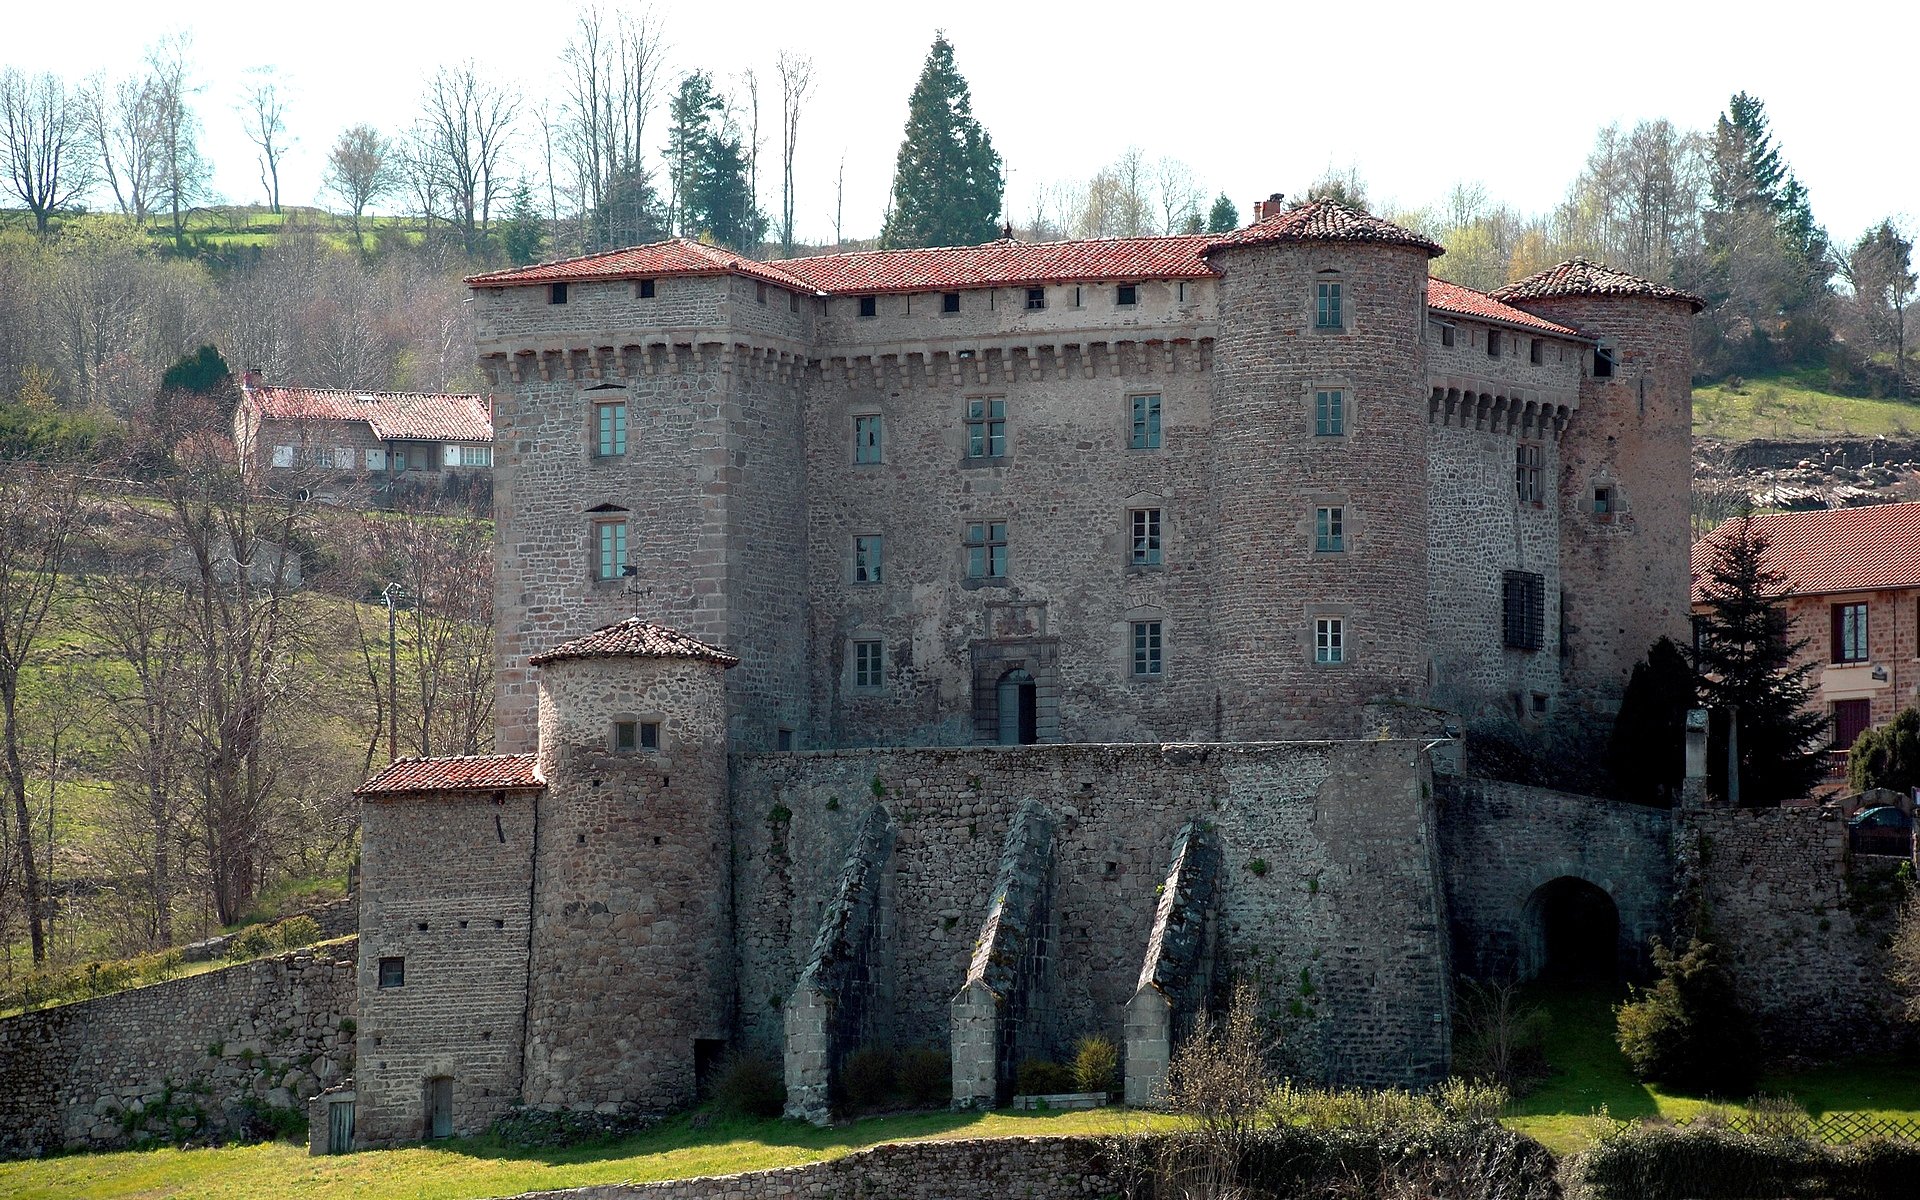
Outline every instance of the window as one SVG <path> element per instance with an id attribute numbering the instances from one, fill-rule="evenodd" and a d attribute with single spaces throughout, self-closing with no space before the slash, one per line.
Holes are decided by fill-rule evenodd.
<path id="1" fill-rule="evenodd" d="M 640 746 L 643 751 L 657 751 L 660 746 L 660 724 L 656 721 L 643 721 L 639 723 Z"/>
<path id="2" fill-rule="evenodd" d="M 1026 299 L 1025 306 L 1027 310 L 1032 311 L 1044 310 L 1046 306 L 1046 294 L 1044 288 L 1037 287 L 1026 289 Z"/>
<path id="3" fill-rule="evenodd" d="M 1315 437 L 1342 437 L 1345 433 L 1345 414 L 1344 392 L 1340 389 L 1322 389 L 1315 392 L 1314 427 Z"/>
<path id="4" fill-rule="evenodd" d="M 1344 508 L 1340 506 L 1317 507 L 1315 519 L 1315 553 L 1344 553 Z"/>
<path id="5" fill-rule="evenodd" d="M 968 577 L 976 579 L 1001 579 L 1005 577 L 1007 564 L 1007 547 L 1006 524 L 1002 522 L 976 522 L 968 525 L 965 544 L 968 552 Z"/>
<path id="6" fill-rule="evenodd" d="M 1530 343 L 1530 360 L 1532 364 L 1538 365 L 1544 363 L 1544 348 L 1542 340 L 1538 338 L 1531 338 Z"/>
<path id="7" fill-rule="evenodd" d="M 883 540 L 880 535 L 856 535 L 854 539 L 854 572 L 853 581 L 857 584 L 876 584 L 882 582 L 882 556 Z"/>
<path id="8" fill-rule="evenodd" d="M 791 752 L 794 748 L 794 731 L 790 728 L 781 727 L 777 731 L 776 747 L 779 752 Z"/>
<path id="9" fill-rule="evenodd" d="M 562 305 L 569 303 L 569 285 L 563 281 L 550 284 L 549 304 Z"/>
<path id="10" fill-rule="evenodd" d="M 1440 335 L 1440 343 L 1443 347 L 1452 348 L 1455 344 L 1455 326 L 1447 323 L 1441 323 L 1439 327 Z"/>
<path id="11" fill-rule="evenodd" d="M 1515 472 L 1515 483 L 1517 499 L 1523 503 L 1541 503 L 1544 498 L 1542 475 L 1543 452 L 1541 444 L 1523 442 L 1516 445 Z"/>
<path id="12" fill-rule="evenodd" d="M 1603 346 L 1597 346 L 1594 353 L 1593 377 L 1597 379 L 1604 378 L 1613 378 L 1615 371 L 1615 362 L 1614 351 L 1611 347 Z"/>
<path id="13" fill-rule="evenodd" d="M 883 681 L 883 665 L 882 642 L 875 640 L 858 640 L 853 643 L 854 657 L 854 683 L 856 687 L 869 688 L 880 687 Z"/>
<path id="14" fill-rule="evenodd" d="M 639 749 L 638 722 L 631 720 L 618 720 L 613 723 L 613 750 L 617 753 L 632 753 Z"/>
<path id="15" fill-rule="evenodd" d="M 1005 398 L 976 398 L 969 400 L 967 422 L 968 444 L 967 457 L 972 458 L 999 458 L 1005 455 Z"/>
<path id="16" fill-rule="evenodd" d="M 1489 329 L 1486 335 L 1486 353 L 1489 358 L 1501 358 L 1504 336 L 1499 331 Z"/>
<path id="17" fill-rule="evenodd" d="M 960 313 L 960 292 L 947 292 L 942 294 L 942 313 L 947 314 Z"/>
<path id="18" fill-rule="evenodd" d="M 756 302 L 764 305 L 767 301 L 767 286 L 763 283 L 756 283 Z"/>
<path id="19" fill-rule="evenodd" d="M 882 419 L 879 414 L 854 416 L 854 436 L 855 442 L 854 463 L 859 464 L 876 464 L 882 462 Z"/>
<path id="20" fill-rule="evenodd" d="M 1137 304 L 1137 285 L 1118 285 L 1116 291 L 1116 306 L 1133 306 Z"/>
<path id="21" fill-rule="evenodd" d="M 369 471 L 386 470 L 386 453 L 384 449 L 370 449 L 365 451 L 365 469 Z"/>
<path id="22" fill-rule="evenodd" d="M 383 957 L 378 960 L 378 981 L 377 986 L 381 989 L 398 988 L 404 986 L 404 958 L 397 956 Z"/>
<path id="23" fill-rule="evenodd" d="M 335 450 L 335 467 L 341 470 L 348 471 L 353 470 L 358 456 L 352 447 L 340 447 Z"/>
<path id="24" fill-rule="evenodd" d="M 459 448 L 459 465 L 465 467 L 490 467 L 492 463 L 492 450 L 490 446 L 480 446 L 464 445 Z"/>
<path id="25" fill-rule="evenodd" d="M 788 295 L 790 312 L 797 313 L 799 310 L 799 295 L 795 292 L 789 292 Z"/>
<path id="26" fill-rule="evenodd" d="M 291 445 L 278 445 L 273 448 L 271 460 L 273 468 L 291 468 L 294 461 L 295 448 Z"/>
<path id="27" fill-rule="evenodd" d="M 595 454 L 599 457 L 613 457 L 624 456 L 627 452 L 627 431 L 628 417 L 626 401 L 599 402 L 595 406 Z"/>
<path id="28" fill-rule="evenodd" d="M 1162 564 L 1162 517 L 1160 508 L 1131 509 L 1130 516 L 1131 538 L 1130 563 L 1135 566 L 1158 566 Z"/>
<path id="29" fill-rule="evenodd" d="M 1132 675 L 1137 676 L 1160 676 L 1163 670 L 1162 622 L 1157 621 L 1137 621 L 1132 623 Z"/>
<path id="30" fill-rule="evenodd" d="M 651 299 L 655 297 L 655 279 L 642 279 L 635 282 L 634 291 L 635 297 L 641 299 Z"/>
<path id="31" fill-rule="evenodd" d="M 1336 617 L 1321 617 L 1315 619 L 1314 661 L 1319 664 L 1339 664 L 1344 662 L 1344 619 Z"/>
<path id="32" fill-rule="evenodd" d="M 601 581 L 613 580 L 622 577 L 627 561 L 627 547 L 628 525 L 626 519 L 597 521 L 594 525 L 595 541 L 595 562 L 594 577 Z"/>
<path id="33" fill-rule="evenodd" d="M 871 318 L 876 316 L 877 308 L 877 299 L 873 294 L 859 297 L 859 306 L 858 313 L 861 318 Z"/>
<path id="34" fill-rule="evenodd" d="M 1503 574 L 1503 641 L 1507 648 L 1532 651 L 1541 650 L 1544 634 L 1544 577 L 1538 573 L 1506 570 Z"/>
<path id="35" fill-rule="evenodd" d="M 322 446 L 314 449 L 312 453 L 313 463 L 317 468 L 331 469 L 334 465 L 334 449 L 329 446 Z"/>
<path id="36" fill-rule="evenodd" d="M 1836 663 L 1863 663 L 1868 661 L 1868 607 L 1865 602 L 1832 605 L 1831 609 L 1832 625 L 1832 647 L 1831 662 Z"/>
<path id="37" fill-rule="evenodd" d="M 1072 308 L 1078 309 L 1083 306 L 1082 286 L 1076 285 L 1073 290 Z"/>
<path id="38" fill-rule="evenodd" d="M 1597 515 L 1605 516 L 1610 515 L 1614 512 L 1614 505 L 1612 489 L 1605 487 L 1595 487 L 1593 495 L 1593 512 Z"/>
<path id="39" fill-rule="evenodd" d="M 1128 445 L 1130 449 L 1159 449 L 1161 445 L 1161 396 L 1157 394 L 1146 394 L 1130 397 L 1131 421 Z"/>
<path id="40" fill-rule="evenodd" d="M 1319 329 L 1340 329 L 1344 327 L 1342 286 L 1339 282 L 1324 281 L 1316 283 L 1316 302 L 1314 326 Z"/>

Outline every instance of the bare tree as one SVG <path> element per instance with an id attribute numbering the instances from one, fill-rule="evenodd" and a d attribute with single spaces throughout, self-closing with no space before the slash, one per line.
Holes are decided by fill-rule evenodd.
<path id="1" fill-rule="evenodd" d="M 262 67 L 250 72 L 254 77 L 244 93 L 242 113 L 243 131 L 259 152 L 258 165 L 263 189 L 267 194 L 272 212 L 277 215 L 281 213 L 279 174 L 280 161 L 292 140 L 286 134 L 284 99 L 281 95 L 271 67 Z"/>
<path id="2" fill-rule="evenodd" d="M 1152 203 L 1149 193 L 1149 171 L 1144 154 L 1138 147 L 1128 147 L 1116 161 L 1103 169 L 1090 181 L 1074 223 L 1074 232 L 1080 237 L 1101 238 L 1141 236 L 1153 232 Z"/>
<path id="3" fill-rule="evenodd" d="M 844 185 L 846 153 L 844 147 L 836 176 L 835 199 L 833 221 L 835 244 L 839 246 L 844 244 L 843 227 L 844 197 Z"/>
<path id="4" fill-rule="evenodd" d="M 100 156 L 100 165 L 121 213 L 144 226 L 154 199 L 159 171 L 157 95 L 150 78 L 143 74 L 110 83 L 103 75 L 95 75 L 85 88 L 86 114 L 91 139 Z"/>
<path id="5" fill-rule="evenodd" d="M 571 174 L 585 226 L 582 249 L 602 249 L 642 240 L 656 231 L 642 158 L 645 128 L 656 100 L 666 48 L 662 24 L 652 8 L 622 9 L 610 16 L 595 3 L 578 10 L 574 32 L 562 54 L 565 75 L 565 103 L 555 122 L 556 142 Z M 550 203 L 557 189 L 549 151 Z"/>
<path id="6" fill-rule="evenodd" d="M 1865 233 L 1845 255 L 1837 256 L 1840 273 L 1852 289 L 1851 304 L 1845 308 L 1864 345 L 1889 348 L 1894 356 L 1896 395 L 1905 398 L 1906 320 L 1920 283 L 1912 267 L 1913 241 L 1899 230 L 1891 219 L 1885 219 Z"/>
<path id="7" fill-rule="evenodd" d="M 419 167 L 431 178 L 433 188 L 449 203 L 452 220 L 458 225 L 469 257 L 483 253 L 490 230 L 492 208 L 509 183 L 506 155 L 522 102 L 519 93 L 483 77 L 473 60 L 453 66 L 439 68 L 428 82 L 422 101 L 421 122 L 416 136 Z"/>
<path id="8" fill-rule="evenodd" d="M 184 213 L 206 194 L 212 168 L 199 152 L 200 121 L 190 102 L 199 89 L 191 78 L 190 38 L 184 31 L 164 38 L 147 52 L 148 81 L 153 103 L 156 198 L 168 206 L 176 245 L 185 245 Z"/>
<path id="9" fill-rule="evenodd" d="M 1199 233 L 1203 222 L 1201 206 L 1207 201 L 1188 164 L 1168 156 L 1162 156 L 1153 166 L 1154 182 L 1162 217 L 1161 232 L 1170 235 L 1186 232 Z"/>
<path id="10" fill-rule="evenodd" d="M 741 82 L 746 94 L 745 135 L 742 140 L 746 156 L 747 178 L 747 212 L 757 214 L 761 211 L 758 202 L 758 166 L 763 140 L 760 133 L 759 79 L 756 71 L 750 67 L 741 72 Z M 737 124 L 733 110 L 734 102 L 729 98 L 727 124 Z M 742 247 L 751 251 L 756 247 Z"/>
<path id="11" fill-rule="evenodd" d="M 43 649 L 42 633 L 59 586 L 60 570 L 65 564 L 68 544 L 78 519 L 78 476 L 25 466 L 13 466 L 0 476 L 0 741 L 4 742 L 6 785 L 11 799 L 33 962 L 46 962 L 44 897 L 40 869 L 35 857 L 23 746 L 25 734 L 20 717 L 22 676 L 37 662 Z"/>
<path id="12" fill-rule="evenodd" d="M 369 205 L 392 192 L 398 184 L 398 167 L 391 142 L 370 125 L 357 124 L 343 131 L 330 151 L 323 173 L 323 186 L 348 204 L 356 246 L 361 246 L 361 219 Z"/>
<path id="13" fill-rule="evenodd" d="M 51 215 L 69 204 L 92 185 L 93 176 L 84 97 L 50 72 L 31 78 L 11 67 L 0 75 L 0 167 L 4 167 L 7 186 L 32 212 L 38 232 L 46 233 Z"/>
<path id="14" fill-rule="evenodd" d="M 791 257 L 794 249 L 794 220 L 795 208 L 794 171 L 798 128 L 805 103 L 810 96 L 814 83 L 814 64 L 811 58 L 784 49 L 779 52 L 777 67 L 781 87 L 782 107 L 781 155 L 782 171 L 782 202 L 780 232 L 783 256 Z M 836 221 L 836 240 L 840 236 Z"/>

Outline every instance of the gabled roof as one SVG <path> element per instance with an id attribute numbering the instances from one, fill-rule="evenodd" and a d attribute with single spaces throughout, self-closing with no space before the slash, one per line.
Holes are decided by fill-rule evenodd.
<path id="1" fill-rule="evenodd" d="M 713 662 L 729 669 L 740 661 L 737 656 L 666 627 L 633 616 L 530 657 L 529 663 L 539 665 L 563 660 L 616 657 L 684 658 Z"/>
<path id="2" fill-rule="evenodd" d="M 487 397 L 469 394 L 394 393 L 272 386 L 257 386 L 244 389 L 243 402 L 260 418 L 305 421 L 366 421 L 380 440 L 430 440 L 492 443 L 493 429 Z"/>
<path id="3" fill-rule="evenodd" d="M 1429 308 L 1455 315 L 1501 323 L 1574 339 L 1589 340 L 1579 332 L 1502 303 L 1488 294 L 1433 277 L 1429 282 Z"/>
<path id="4" fill-rule="evenodd" d="M 1696 313 L 1703 310 L 1706 304 L 1700 298 L 1671 287 L 1655 283 L 1583 258 L 1577 257 L 1495 290 L 1491 294 L 1495 299 L 1506 301 L 1546 300 L 1563 297 L 1596 296 L 1634 296 L 1668 300 L 1689 304 Z"/>
<path id="5" fill-rule="evenodd" d="M 1768 543 L 1763 560 L 1767 567 L 1783 576 L 1796 593 L 1810 595 L 1920 587 L 1920 501 L 1814 511 L 1757 514 L 1748 519 Z M 1742 518 L 1733 518 L 1692 546 L 1694 601 L 1700 600 L 1700 583 L 1706 576 L 1715 540 Z"/>
<path id="6" fill-rule="evenodd" d="M 811 284 L 776 267 L 735 252 L 681 237 L 656 243 L 471 276 L 464 281 L 473 287 L 496 287 L 592 280 L 636 279 L 663 276 L 710 276 L 736 274 L 803 292 L 813 291 Z"/>
<path id="7" fill-rule="evenodd" d="M 482 792 L 543 789 L 546 783 L 538 776 L 534 754 L 399 758 L 354 790 L 361 796 L 383 796 L 432 792 Z"/>
<path id="8" fill-rule="evenodd" d="M 1204 278 L 1218 274 L 1201 256 L 1210 238 L 1205 235 L 1026 243 L 1007 239 L 976 246 L 857 252 L 777 261 L 770 265 L 805 279 L 823 293 L 921 292 L 984 287 L 1036 286 L 1049 283 Z"/>
<path id="9" fill-rule="evenodd" d="M 1431 258 L 1444 255 L 1445 249 L 1428 238 L 1393 223 L 1330 200 L 1320 200 L 1292 209 L 1280 211 L 1241 229 L 1212 238 L 1204 250 L 1209 254 L 1218 249 L 1264 244 L 1345 242 L 1399 245 L 1425 250 Z"/>

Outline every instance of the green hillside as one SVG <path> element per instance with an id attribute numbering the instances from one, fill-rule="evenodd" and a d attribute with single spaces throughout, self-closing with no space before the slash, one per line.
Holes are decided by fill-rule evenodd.
<path id="1" fill-rule="evenodd" d="M 1735 442 L 1763 439 L 1794 440 L 1920 436 L 1920 402 L 1847 396 L 1828 391 L 1827 372 L 1817 367 L 1757 378 L 1731 379 L 1693 389 L 1695 436 Z"/>

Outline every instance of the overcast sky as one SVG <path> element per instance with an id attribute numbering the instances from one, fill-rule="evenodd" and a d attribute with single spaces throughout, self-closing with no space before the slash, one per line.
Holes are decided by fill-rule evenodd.
<path id="1" fill-rule="evenodd" d="M 1087 178 L 1130 144 L 1186 160 L 1210 195 L 1226 190 L 1243 212 L 1270 191 L 1298 192 L 1329 168 L 1359 167 L 1377 210 L 1437 203 L 1455 181 L 1475 181 L 1524 212 L 1546 211 L 1563 195 L 1602 125 L 1664 116 L 1683 127 L 1707 129 L 1736 89 L 1764 98 L 1779 146 L 1810 192 L 1816 216 L 1842 241 L 1884 216 L 1919 212 L 1920 158 L 1909 151 L 1915 112 L 1910 70 L 1920 9 L 1906 0 L 1728 4 L 1686 0 L 1600 4 L 1325 3 L 993 4 L 691 2 L 656 0 L 668 34 L 671 75 L 706 67 L 722 80 L 756 67 L 778 104 L 771 68 L 782 47 L 813 56 L 819 82 L 800 129 L 797 222 L 803 239 L 831 238 L 834 175 L 845 153 L 847 236 L 877 233 L 911 89 L 936 28 L 947 29 L 981 118 L 1007 162 L 1009 215 L 1029 214 L 1036 186 Z M 287 91 L 294 146 L 281 175 L 284 201 L 314 202 L 325 150 L 341 128 L 364 120 L 392 133 L 411 119 L 422 80 L 440 63 L 465 59 L 524 88 L 532 105 L 559 102 L 554 72 L 573 20 L 568 1 L 418 0 L 389 5 L 167 6 L 98 0 L 79 9 L 16 2 L 0 23 L 0 63 L 69 76 L 132 71 L 149 41 L 180 27 L 193 36 L 205 141 L 222 200 L 264 200 L 236 108 L 248 67 L 273 66 Z M 777 179 L 777 119 L 763 107 L 763 179 Z M 655 113 L 648 141 L 664 142 L 665 115 Z"/>

